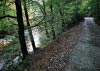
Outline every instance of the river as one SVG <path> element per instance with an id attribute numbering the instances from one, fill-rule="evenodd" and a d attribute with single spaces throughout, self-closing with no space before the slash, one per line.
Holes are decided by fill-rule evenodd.
<path id="1" fill-rule="evenodd" d="M 40 47 L 41 43 L 41 38 L 46 35 L 37 28 L 39 27 L 35 27 L 33 28 L 32 29 L 32 34 L 33 34 L 36 47 Z M 33 52 L 33 50 L 30 40 L 28 30 L 25 30 L 25 36 L 27 45 L 27 49 L 29 53 L 32 52 Z M 1 49 L 2 47 L 1 52 L 2 52 L 3 47 L 6 47 L 10 42 L 14 42 L 13 41 L 12 39 L 3 38 L 1 39 L 0 40 L 0 44 L 3 46 L 0 46 Z M 5 63 L 3 59 L 0 59 L 0 70 L 5 64 Z M 17 57 L 12 60 L 14 64 L 17 64 L 18 62 L 19 57 Z M 1 58 L 3 57 L 1 56 L 0 56 Z M 1 54 L 0 53 L 0 55 L 1 55 Z"/>

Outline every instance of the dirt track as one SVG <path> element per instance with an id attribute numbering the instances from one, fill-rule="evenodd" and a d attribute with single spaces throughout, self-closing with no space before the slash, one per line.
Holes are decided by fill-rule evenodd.
<path id="1" fill-rule="evenodd" d="M 98 71 L 100 70 L 99 66 L 100 68 L 100 28 L 94 23 L 93 18 L 85 18 L 85 22 L 83 22 L 82 26 L 83 28 L 78 42 L 70 56 L 68 65 L 66 65 L 64 69 L 61 71 Z"/>

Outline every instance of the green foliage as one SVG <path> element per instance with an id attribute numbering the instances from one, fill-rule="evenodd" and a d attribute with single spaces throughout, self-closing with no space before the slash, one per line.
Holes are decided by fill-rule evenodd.
<path id="1" fill-rule="evenodd" d="M 11 15 L 16 16 L 16 12 L 15 7 L 13 2 L 15 1 L 13 0 L 3 0 L 1 1 L 0 2 L 0 16 L 2 16 Z M 8 18 L 3 18 L 5 19 L 0 19 L 0 32 L 2 30 L 7 31 L 12 30 L 16 30 L 13 28 L 16 28 L 12 25 L 15 24 L 16 24 L 16 20 L 15 20 Z"/>
<path id="2" fill-rule="evenodd" d="M 85 16 L 92 16 L 97 20 L 95 21 L 99 21 L 100 17 L 100 0 L 62 0 L 64 1 L 60 0 L 26 0 L 27 9 L 29 14 L 29 19 L 32 27 L 33 26 L 36 24 L 40 24 L 36 26 L 40 27 L 38 28 L 41 32 L 45 32 L 45 35 L 47 35 L 47 37 L 45 36 L 41 38 L 41 41 L 43 45 L 40 46 L 44 47 L 42 46 L 49 44 L 47 43 L 51 41 L 51 40 L 54 35 L 52 34 L 55 34 L 57 36 L 64 31 L 61 31 L 64 29 L 65 30 L 77 24 L 82 20 L 83 20 Z M 9 15 L 16 16 L 16 12 L 14 4 L 14 0 L 1 0 L 0 3 L 0 17 L 7 15 Z M 6 18 L 2 19 L 0 19 L 0 31 L 14 31 L 14 32 L 18 30 L 17 23 L 16 19 Z M 15 52 L 16 52 L 16 54 L 14 53 L 14 57 L 17 53 L 18 54 L 16 51 L 17 51 L 21 50 L 19 48 L 19 44 L 17 45 L 10 46 L 10 48 L 6 49 L 7 50 L 3 52 L 5 53 L 4 57 L 5 59 L 10 60 L 10 59 L 5 58 L 7 56 L 12 57 L 13 52 Z M 12 35 L 6 37 L 13 39 L 14 40 L 16 40 L 15 35 L 11 36 Z M 25 16 L 23 12 L 23 16 L 25 27 L 26 25 Z M 22 4 L 22 9 L 23 7 L 23 2 Z"/>
<path id="3" fill-rule="evenodd" d="M 8 69 L 10 66 L 11 65 L 12 67 L 13 63 L 13 59 L 17 57 L 18 55 L 19 57 L 21 52 L 19 47 L 20 47 L 19 43 L 13 43 L 13 45 L 10 45 L 4 49 L 0 56 L 0 60 L 1 58 L 5 63 L 7 65 L 3 65 L 5 66 L 1 69 L 4 70 L 8 70 Z"/>

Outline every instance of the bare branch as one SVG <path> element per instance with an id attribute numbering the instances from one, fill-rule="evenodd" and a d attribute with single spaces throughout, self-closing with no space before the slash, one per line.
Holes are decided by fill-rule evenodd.
<path id="1" fill-rule="evenodd" d="M 41 24 L 41 22 L 46 18 L 44 17 L 43 19 L 36 24 L 35 25 L 26 27 L 25 29 L 32 28 L 37 26 Z"/>
<path id="2" fill-rule="evenodd" d="M 6 18 L 10 18 L 17 19 L 17 17 L 16 16 L 6 15 L 4 16 L 0 16 L 0 20 Z"/>

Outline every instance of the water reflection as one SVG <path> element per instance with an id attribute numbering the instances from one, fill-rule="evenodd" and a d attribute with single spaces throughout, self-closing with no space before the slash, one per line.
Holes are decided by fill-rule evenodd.
<path id="1" fill-rule="evenodd" d="M 36 47 L 39 47 L 41 44 L 40 38 L 44 35 L 42 31 L 41 33 L 38 28 L 39 27 L 34 27 L 33 29 L 32 27 L 32 32 L 34 39 Z M 33 50 L 29 36 L 28 30 L 25 30 L 25 34 L 27 41 L 26 41 L 28 48 L 28 52 L 32 52 Z"/>

